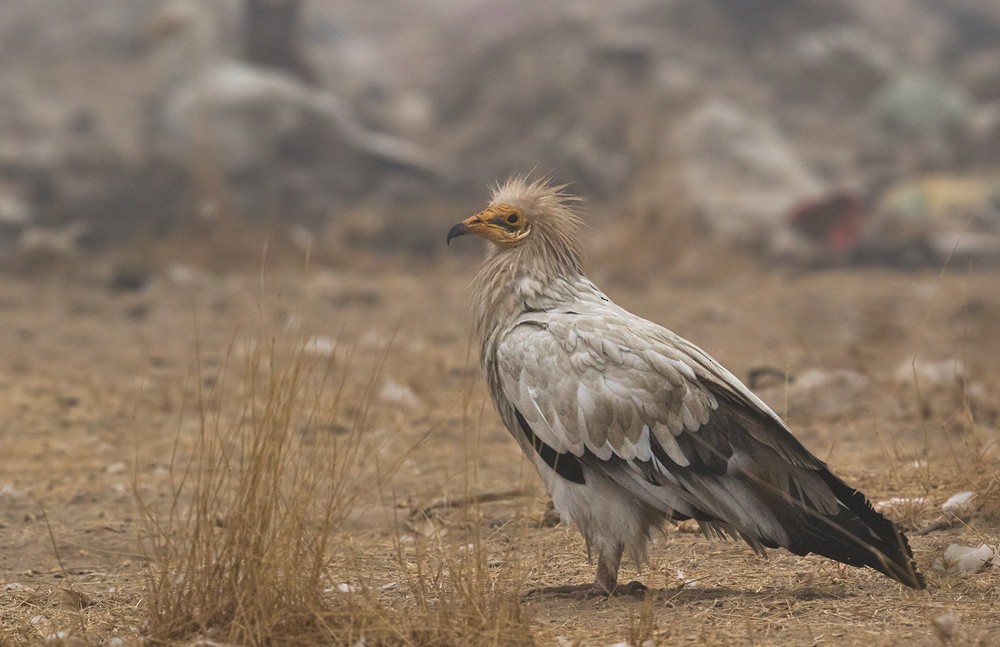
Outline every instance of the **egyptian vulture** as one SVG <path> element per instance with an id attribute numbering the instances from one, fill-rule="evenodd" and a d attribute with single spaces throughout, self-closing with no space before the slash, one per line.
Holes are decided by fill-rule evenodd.
<path id="1" fill-rule="evenodd" d="M 583 586 L 553 587 L 548 591 L 589 595 L 644 590 L 638 582 L 618 587 L 618 570 L 623 553 L 643 565 L 651 533 L 667 521 L 695 520 L 707 536 L 740 538 L 762 555 L 765 548 L 783 547 L 798 555 L 815 553 L 852 566 L 868 566 L 908 586 L 925 588 L 903 532 L 871 506 L 866 497 L 833 474 L 825 463 L 810 453 L 766 404 L 704 351 L 677 335 L 618 306 L 584 275 L 581 267 L 580 222 L 572 207 L 575 199 L 545 181 L 514 178 L 495 188 L 489 207 L 450 228 L 447 240 L 470 233 L 489 241 L 485 263 L 475 283 L 475 331 L 481 346 L 481 362 L 493 401 L 505 425 L 538 470 L 562 519 L 577 525 L 598 561 L 595 582 Z"/>

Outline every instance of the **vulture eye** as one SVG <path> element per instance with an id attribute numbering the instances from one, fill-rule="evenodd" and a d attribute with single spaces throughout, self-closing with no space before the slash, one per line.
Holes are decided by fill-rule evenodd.
<path id="1" fill-rule="evenodd" d="M 518 220 L 518 215 L 516 214 L 511 214 L 506 218 L 507 222 L 511 224 L 515 224 Z"/>

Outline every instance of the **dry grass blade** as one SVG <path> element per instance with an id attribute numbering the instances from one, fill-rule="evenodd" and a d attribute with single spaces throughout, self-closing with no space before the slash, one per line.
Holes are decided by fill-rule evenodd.
<path id="1" fill-rule="evenodd" d="M 395 640 L 389 640 L 389 644 L 424 645 L 534 645 L 534 640 L 527 612 L 518 596 L 523 584 L 523 574 L 515 560 L 505 560 L 502 568 L 492 568 L 487 553 L 488 539 L 481 536 L 480 526 L 473 521 L 479 517 L 479 510 L 470 506 L 462 511 L 467 518 L 457 524 L 472 528 L 471 533 L 458 542 L 445 543 L 439 535 L 427 543 L 416 534 L 411 545 L 396 539 L 396 558 L 399 566 L 410 570 L 405 582 L 413 601 L 400 607 L 391 614 L 400 625 Z"/>

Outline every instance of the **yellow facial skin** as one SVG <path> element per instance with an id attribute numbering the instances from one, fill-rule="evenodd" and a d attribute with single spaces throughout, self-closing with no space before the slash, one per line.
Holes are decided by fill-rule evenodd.
<path id="1" fill-rule="evenodd" d="M 523 241 L 530 231 L 530 225 L 521 210 L 514 206 L 506 204 L 494 204 L 485 210 L 468 218 L 452 227 L 448 234 L 447 241 L 449 245 L 452 238 L 468 234 L 476 235 L 501 246 L 515 245 Z"/>

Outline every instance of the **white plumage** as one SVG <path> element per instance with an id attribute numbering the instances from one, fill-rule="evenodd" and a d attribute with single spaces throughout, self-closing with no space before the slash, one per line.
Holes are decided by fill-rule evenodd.
<path id="1" fill-rule="evenodd" d="M 707 535 L 740 537 L 762 554 L 765 548 L 782 546 L 798 554 L 817 553 L 854 566 L 870 566 L 911 587 L 923 588 L 904 535 L 798 442 L 777 415 L 725 368 L 690 342 L 617 306 L 583 274 L 580 261 L 579 222 L 571 207 L 573 199 L 545 182 L 515 178 L 496 188 L 489 208 L 452 227 L 448 239 L 471 233 L 489 241 L 486 262 L 476 283 L 476 329 L 481 345 L 482 364 L 496 408 L 507 427 L 538 470 L 562 519 L 577 524 L 599 561 L 595 583 L 573 591 L 610 593 L 616 590 L 618 569 L 623 552 L 642 564 L 650 534 L 668 520 L 696 519 Z"/>

